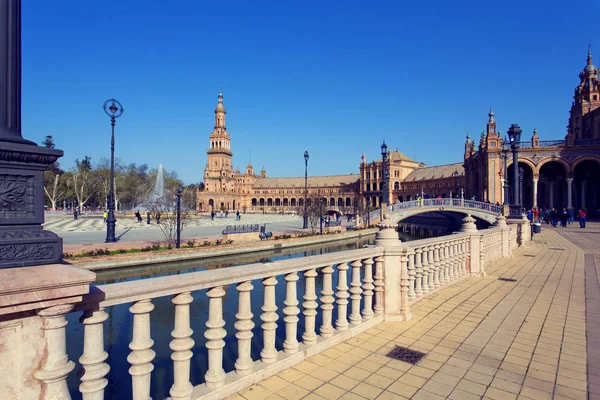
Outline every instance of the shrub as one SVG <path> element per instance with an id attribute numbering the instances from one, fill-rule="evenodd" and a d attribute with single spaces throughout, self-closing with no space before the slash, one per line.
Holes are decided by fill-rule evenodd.
<path id="1" fill-rule="evenodd" d="M 196 242 L 195 239 L 193 239 L 188 241 L 187 242 L 187 247 L 192 248 L 194 247 Z"/>

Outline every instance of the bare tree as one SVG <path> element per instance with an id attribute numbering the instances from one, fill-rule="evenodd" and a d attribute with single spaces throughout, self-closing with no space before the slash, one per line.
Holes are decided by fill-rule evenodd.
<path id="1" fill-rule="evenodd" d="M 166 190 L 163 196 L 149 199 L 146 204 L 146 208 L 150 211 L 153 218 L 158 221 L 156 216 L 160 217 L 158 225 L 164 235 L 169 248 L 175 247 L 176 242 L 177 224 L 177 200 L 174 191 Z M 190 209 L 182 204 L 180 216 L 180 232 L 182 232 L 184 228 L 189 222 L 192 215 L 191 214 Z"/>
<path id="2" fill-rule="evenodd" d="M 62 175 L 57 172 L 48 170 L 44 172 L 44 179 L 45 183 L 44 187 L 44 191 L 50 202 L 52 211 L 56 211 L 56 203 L 63 197 L 64 193 L 62 182 Z"/>
<path id="3" fill-rule="evenodd" d="M 308 225 L 310 230 L 313 235 L 319 230 L 323 214 L 326 210 L 326 199 L 315 195 L 311 195 L 307 200 L 307 209 Z M 304 211 L 302 207 L 302 214 Z"/>
<path id="4" fill-rule="evenodd" d="M 71 171 L 72 173 L 71 178 L 73 182 L 75 194 L 77 199 L 79 212 L 81 212 L 83 207 L 90 198 L 93 192 L 90 188 L 91 184 L 90 180 L 91 176 L 92 166 L 90 157 L 86 156 L 82 161 L 75 160 L 76 167 Z"/>

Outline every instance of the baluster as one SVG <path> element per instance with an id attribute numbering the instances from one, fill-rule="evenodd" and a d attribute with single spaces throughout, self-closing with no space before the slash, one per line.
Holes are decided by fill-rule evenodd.
<path id="1" fill-rule="evenodd" d="M 438 249 L 439 257 L 439 265 L 440 263 L 439 272 L 439 278 L 440 286 L 441 286 L 445 285 L 446 281 L 445 282 L 445 277 L 446 259 L 444 255 L 444 245 L 442 242 L 439 246 L 439 251 Z"/>
<path id="2" fill-rule="evenodd" d="M 440 275 L 441 266 L 440 257 L 440 246 L 439 244 L 435 244 L 433 253 L 434 253 L 434 267 L 435 265 L 434 282 L 435 288 L 439 288 L 441 286 Z"/>
<path id="3" fill-rule="evenodd" d="M 461 247 L 461 243 L 460 240 L 456 240 L 458 241 L 455 241 L 455 264 L 456 276 L 458 277 L 462 276 L 461 269 L 461 257 L 462 255 L 460 247 Z"/>
<path id="4" fill-rule="evenodd" d="M 151 374 L 154 368 L 152 362 L 155 357 L 155 352 L 151 349 L 155 341 L 151 340 L 150 321 L 150 312 L 155 308 L 150 300 L 142 300 L 134 303 L 129 309 L 133 316 L 133 331 L 132 340 L 129 347 L 132 350 L 126 360 L 132 365 L 128 371 L 132 377 L 132 398 L 135 400 L 151 400 L 150 394 Z"/>
<path id="5" fill-rule="evenodd" d="M 415 273 L 416 275 L 414 263 L 415 253 L 412 249 L 407 251 L 407 256 L 408 260 L 407 265 L 407 274 L 408 290 L 407 295 L 409 300 L 415 299 Z"/>
<path id="6" fill-rule="evenodd" d="M 110 370 L 110 366 L 104 361 L 109 357 L 107 353 L 104 349 L 103 322 L 108 319 L 108 314 L 104 311 L 104 307 L 97 310 L 89 310 L 85 311 L 79 321 L 84 325 L 84 347 L 83 354 L 79 360 L 82 366 L 79 372 L 81 383 L 79 387 L 83 400 L 104 399 L 104 390 L 108 383 L 108 381 L 105 377 Z"/>
<path id="7" fill-rule="evenodd" d="M 74 305 L 69 304 L 55 306 L 40 310 L 36 312 L 43 320 L 42 330 L 45 342 L 44 347 L 45 353 L 42 362 L 42 368 L 33 373 L 35 377 L 42 382 L 42 392 L 44 395 L 43 399 L 66 399 L 70 398 L 69 392 L 66 379 L 75 366 L 74 362 L 69 360 L 66 350 L 66 327 L 67 323 L 65 315 L 73 309 Z M 10 396 L 10 394 L 4 394 Z"/>
<path id="8" fill-rule="evenodd" d="M 424 295 L 428 293 L 429 291 L 429 260 L 428 262 L 429 254 L 429 246 L 427 246 L 422 248 L 422 291 Z"/>
<path id="9" fill-rule="evenodd" d="M 367 258 L 362 261 L 364 268 L 364 275 L 362 288 L 363 290 L 363 305 L 362 316 L 364 320 L 368 320 L 373 318 L 374 313 L 373 308 L 373 290 L 375 287 L 373 284 L 373 263 L 374 263 L 372 258 Z"/>
<path id="10" fill-rule="evenodd" d="M 348 329 L 347 311 L 348 299 L 347 273 L 348 267 L 347 263 L 342 263 L 338 265 L 338 284 L 336 288 L 336 293 L 338 312 L 338 317 L 335 324 L 337 330 L 344 331 Z"/>
<path id="11" fill-rule="evenodd" d="M 432 246 L 434 245 L 428 246 L 428 256 L 429 274 L 428 285 L 430 292 L 434 290 L 436 288 L 435 281 L 435 271 L 436 271 L 434 259 L 434 246 Z"/>
<path id="12" fill-rule="evenodd" d="M 297 323 L 299 320 L 298 315 L 300 311 L 297 306 L 299 303 L 297 299 L 296 284 L 299 278 L 297 273 L 293 272 L 285 275 L 284 279 L 286 282 L 286 298 L 284 301 L 285 306 L 283 310 L 285 326 L 286 328 L 286 337 L 283 344 L 284 352 L 288 354 L 295 354 L 298 350 L 299 344 L 297 338 Z"/>
<path id="13" fill-rule="evenodd" d="M 360 312 L 360 304 L 362 291 L 361 287 L 360 276 L 360 269 L 362 265 L 361 260 L 356 260 L 350 263 L 352 268 L 351 273 L 351 282 L 350 286 L 351 311 L 349 319 L 351 325 L 357 325 L 361 323 L 362 319 Z"/>
<path id="14" fill-rule="evenodd" d="M 375 300 L 374 311 L 375 315 L 382 315 L 384 312 L 383 298 L 384 292 L 384 287 L 383 264 L 383 257 L 380 256 L 375 258 L 375 275 L 374 279 L 375 293 Z"/>
<path id="15" fill-rule="evenodd" d="M 466 273 L 466 260 L 465 247 L 466 245 L 464 239 L 461 239 L 458 244 L 459 258 L 459 275 L 462 276 Z"/>
<path id="16" fill-rule="evenodd" d="M 278 352 L 275 347 L 275 333 L 277 326 L 278 314 L 276 313 L 277 309 L 275 298 L 275 285 L 277 284 L 277 280 L 275 276 L 263 279 L 262 283 L 264 287 L 264 300 L 263 305 L 261 308 L 263 312 L 260 317 L 263 322 L 261 326 L 263 330 L 263 340 L 264 346 L 260 354 L 262 363 L 267 364 L 273 364 L 277 359 Z"/>
<path id="17" fill-rule="evenodd" d="M 448 266 L 447 271 L 448 281 L 451 282 L 454 280 L 454 258 L 453 243 L 452 241 L 447 245 L 447 249 L 446 251 L 448 259 Z"/>
<path id="18" fill-rule="evenodd" d="M 450 267 L 450 263 L 451 261 L 449 255 L 449 246 L 448 242 L 444 242 L 440 251 L 441 252 L 440 256 L 442 259 L 444 274 L 444 283 L 447 284 L 450 282 L 450 277 L 449 273 Z"/>
<path id="19" fill-rule="evenodd" d="M 171 358 L 174 364 L 174 382 L 170 390 L 171 399 L 190 399 L 193 389 L 190 379 L 190 360 L 193 355 L 191 350 L 194 345 L 194 341 L 191 337 L 194 331 L 190 328 L 190 304 L 194 300 L 189 291 L 185 292 L 173 297 L 172 302 L 175 306 L 175 316 L 174 329 L 171 334 L 173 338 L 169 347 L 173 351 Z"/>
<path id="20" fill-rule="evenodd" d="M 321 292 L 322 296 L 320 299 L 321 300 L 322 318 L 322 324 L 320 328 L 320 335 L 325 338 L 333 336 L 334 329 L 332 325 L 332 314 L 334 299 L 333 294 L 334 294 L 333 290 L 332 275 L 334 271 L 333 266 L 329 265 L 321 269 L 323 276 L 323 288 Z"/>
<path id="21" fill-rule="evenodd" d="M 238 357 L 235 363 L 236 373 L 241 376 L 249 375 L 252 371 L 253 367 L 253 361 L 251 357 L 251 340 L 253 336 L 252 330 L 255 325 L 252 320 L 253 316 L 251 309 L 251 292 L 254 288 L 250 280 L 238 284 L 236 287 L 239 293 L 238 300 L 238 312 L 236 315 L 237 320 L 234 326 L 237 331 L 236 335 L 238 347 Z"/>
<path id="22" fill-rule="evenodd" d="M 303 298 L 304 300 L 303 304 L 305 320 L 305 330 L 302 336 L 303 343 L 310 346 L 317 342 L 317 335 L 315 331 L 315 320 L 317 313 L 316 309 L 318 305 L 316 301 L 317 298 L 315 288 L 315 278 L 317 275 L 316 269 L 310 269 L 304 273 L 306 284 L 305 294 Z"/>
<path id="23" fill-rule="evenodd" d="M 408 288 L 409 284 L 408 277 L 408 260 L 409 258 L 405 252 L 400 256 L 401 262 L 400 290 L 401 312 L 403 321 L 407 321 L 412 318 L 412 314 L 410 311 L 408 295 Z"/>
<path id="24" fill-rule="evenodd" d="M 222 299 L 226 293 L 222 286 L 218 286 L 208 290 L 206 294 L 209 298 L 209 313 L 206 325 L 207 329 L 204 334 L 205 338 L 207 339 L 206 346 L 208 350 L 208 369 L 205 375 L 206 386 L 211 389 L 223 386 L 225 379 L 225 373 L 223 367 L 223 347 L 226 345 L 223 339 L 226 335 L 226 331 L 224 328 L 225 322 L 223 319 L 223 308 Z"/>
<path id="25" fill-rule="evenodd" d="M 416 297 L 422 297 L 423 293 L 422 287 L 423 275 L 422 258 L 423 252 L 422 248 L 418 247 L 415 250 L 414 262 L 415 278 L 415 284 L 414 293 Z M 410 291 L 409 294 L 410 296 Z"/>

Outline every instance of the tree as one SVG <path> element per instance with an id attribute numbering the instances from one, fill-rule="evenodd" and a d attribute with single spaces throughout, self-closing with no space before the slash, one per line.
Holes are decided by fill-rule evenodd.
<path id="1" fill-rule="evenodd" d="M 55 148 L 55 144 L 51 135 L 47 135 L 45 138 L 45 139 L 41 144 L 46 148 L 54 149 Z"/>
<path id="2" fill-rule="evenodd" d="M 47 197 L 50 202 L 51 210 L 55 212 L 57 202 L 61 200 L 65 194 L 64 181 L 64 174 L 50 170 L 46 170 L 44 173 L 44 191 Z"/>
<path id="3" fill-rule="evenodd" d="M 321 221 L 322 216 L 326 209 L 326 199 L 322 197 L 319 200 L 319 196 L 315 195 L 311 195 L 307 200 L 307 211 L 308 223 L 311 233 L 315 234 L 320 227 Z M 304 212 L 303 206 L 300 214 Z"/>
<path id="4" fill-rule="evenodd" d="M 169 248 L 175 247 L 176 242 L 177 224 L 177 211 L 176 190 L 165 190 L 164 196 L 159 197 L 155 197 L 147 200 L 145 205 L 155 219 L 158 213 L 160 216 L 160 222 L 158 225 L 164 235 Z M 182 205 L 180 219 L 181 223 L 180 228 L 180 234 L 189 221 L 191 216 L 190 209 Z"/>
<path id="5" fill-rule="evenodd" d="M 75 195 L 77 199 L 79 212 L 81 212 L 83 207 L 90 198 L 92 193 L 91 186 L 92 186 L 90 176 L 91 176 L 92 168 L 91 157 L 86 156 L 81 162 L 78 158 L 75 161 L 76 166 L 71 171 L 71 178 L 73 185 Z"/>

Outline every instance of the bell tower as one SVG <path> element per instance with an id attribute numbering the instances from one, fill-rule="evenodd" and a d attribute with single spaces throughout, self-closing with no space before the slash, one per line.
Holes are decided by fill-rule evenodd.
<path id="1" fill-rule="evenodd" d="M 568 127 L 567 140 L 580 139 L 591 139 L 592 131 L 589 127 L 583 126 L 583 116 L 600 107 L 600 84 L 599 80 L 600 70 L 595 67 L 592 60 L 591 47 L 588 48 L 587 62 L 585 67 L 579 75 L 580 81 L 574 92 L 574 99 L 570 113 L 569 123 Z"/>
<path id="2" fill-rule="evenodd" d="M 234 183 L 233 176 L 232 158 L 233 154 L 230 148 L 230 137 L 226 129 L 226 111 L 223 102 L 223 94 L 219 93 L 218 98 L 218 102 L 214 112 L 215 114 L 215 123 L 214 128 L 209 137 L 209 147 L 207 151 L 208 159 L 204 174 L 205 186 L 206 191 L 214 192 L 233 191 L 233 187 Z"/>

